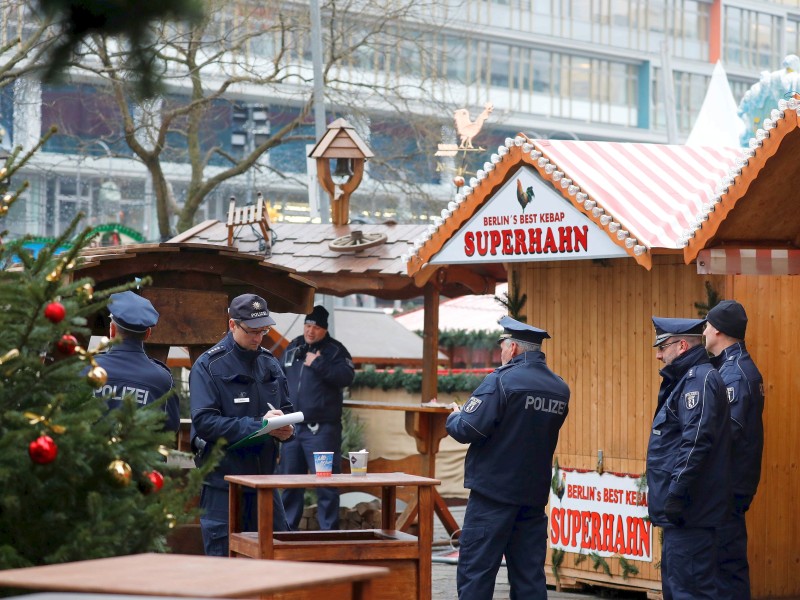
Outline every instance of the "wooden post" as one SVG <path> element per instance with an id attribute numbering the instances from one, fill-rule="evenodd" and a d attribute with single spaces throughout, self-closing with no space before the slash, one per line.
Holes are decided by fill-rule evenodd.
<path id="1" fill-rule="evenodd" d="M 421 390 L 422 402 L 427 402 L 437 397 L 437 387 L 438 347 L 439 331 L 438 327 L 439 317 L 439 288 L 433 283 L 428 283 L 424 289 L 424 322 L 423 345 L 423 369 Z"/>

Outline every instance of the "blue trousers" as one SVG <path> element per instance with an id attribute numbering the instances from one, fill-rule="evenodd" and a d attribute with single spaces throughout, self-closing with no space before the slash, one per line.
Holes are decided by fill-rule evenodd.
<path id="1" fill-rule="evenodd" d="M 341 422 L 336 423 L 319 423 L 319 428 L 314 434 L 305 423 L 297 425 L 295 439 L 282 444 L 279 470 L 280 474 L 298 474 L 315 473 L 313 451 L 334 451 L 333 466 L 333 473 L 341 473 L 341 457 L 340 453 L 342 432 Z M 335 530 L 339 528 L 339 490 L 335 488 L 316 488 L 318 500 L 317 506 L 319 526 L 321 530 Z M 298 529 L 304 507 L 304 488 L 293 488 L 283 491 L 283 498 L 287 519 L 292 530 Z"/>
<path id="2" fill-rule="evenodd" d="M 200 522 L 205 554 L 209 556 L 220 556 L 227 557 L 229 553 L 228 535 L 229 497 L 229 492 L 227 488 L 213 487 L 209 485 L 202 485 L 200 503 L 201 511 Z M 257 531 L 257 506 L 256 493 L 252 491 L 245 491 L 242 496 L 243 508 L 242 514 L 244 531 Z M 273 498 L 273 531 L 287 531 L 288 527 L 284 510 L 279 493 L 276 489 Z"/>
<path id="3" fill-rule="evenodd" d="M 734 508 L 731 512 L 728 519 L 717 529 L 717 559 L 718 563 L 717 580 L 718 600 L 750 600 L 751 596 L 750 589 L 749 566 L 747 556 L 747 531 L 744 511 Z"/>
<path id="4" fill-rule="evenodd" d="M 661 568 L 663 600 L 718 600 L 716 583 L 717 555 L 716 529 L 711 528 L 664 527 L 663 532 L 663 540 Z"/>
<path id="5" fill-rule="evenodd" d="M 492 600 L 497 572 L 505 554 L 510 585 L 510 599 L 515 600 L 547 600 L 547 592 L 544 568 L 547 540 L 547 518 L 543 507 L 522 506 L 497 502 L 472 490 L 469 497 L 459 541 L 460 547 L 457 571 L 457 588 L 459 600 Z"/>

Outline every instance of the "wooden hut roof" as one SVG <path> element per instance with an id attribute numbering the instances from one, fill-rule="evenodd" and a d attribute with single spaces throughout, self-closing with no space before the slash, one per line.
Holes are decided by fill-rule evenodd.
<path id="1" fill-rule="evenodd" d="M 401 256 L 409 251 L 412 242 L 425 231 L 426 225 L 408 224 L 353 224 L 343 225 L 279 222 L 270 225 L 274 235 L 270 257 L 264 260 L 269 264 L 293 270 L 314 281 L 319 293 L 343 296 L 355 293 L 363 293 L 386 299 L 405 299 L 419 296 L 428 277 L 422 275 L 416 279 L 408 276 Z M 443 295 L 453 297 L 471 293 L 486 293 L 494 290 L 497 281 L 504 281 L 507 275 L 501 265 L 468 265 L 443 270 L 436 278 Z M 227 224 L 215 220 L 208 220 L 173 238 L 171 242 L 190 242 L 226 246 L 228 233 Z M 357 252 L 343 252 L 331 250 L 329 244 L 338 238 L 349 235 L 353 230 L 359 230 L 366 234 L 381 233 L 386 235 L 386 242 Z M 243 254 L 264 255 L 259 245 L 261 238 L 258 229 L 245 226 L 235 232 L 234 244 Z"/>
<path id="2" fill-rule="evenodd" d="M 150 277 L 153 284 L 142 288 L 141 294 L 151 300 L 161 316 L 148 343 L 148 353 L 162 360 L 167 360 L 169 346 L 186 346 L 192 360 L 220 338 L 227 324 L 227 308 L 232 298 L 246 292 L 257 293 L 266 299 L 272 312 L 309 312 L 313 306 L 315 285 L 289 268 L 264 261 L 262 257 L 240 252 L 234 248 L 188 243 L 160 243 L 84 249 L 75 272 L 78 277 L 92 277 L 98 290 L 132 282 L 138 277 Z M 91 325 L 94 335 L 104 335 L 107 330 L 107 321 L 98 314 Z"/>
<path id="3" fill-rule="evenodd" d="M 800 102 L 791 100 L 772 112 L 772 119 L 765 120 L 766 130 L 759 130 L 747 149 L 742 150 L 731 172 L 715 195 L 696 214 L 692 225 L 685 233 L 683 240 L 685 262 L 697 260 L 699 272 L 726 274 L 800 274 L 800 213 L 795 206 L 795 196 L 800 187 L 800 118 L 798 114 Z"/>
<path id="4" fill-rule="evenodd" d="M 523 167 L 532 168 L 570 204 L 603 231 L 612 242 L 646 268 L 650 268 L 652 252 L 676 251 L 680 248 L 679 239 L 701 207 L 712 195 L 738 154 L 738 150 L 632 143 L 549 140 L 532 140 L 520 135 L 505 142 L 468 184 L 459 191 L 442 216 L 415 243 L 408 261 L 408 272 L 413 275 L 425 267 L 464 224 L 470 221 L 501 187 Z M 552 256 L 542 255 L 539 260 L 552 260 Z M 529 255 L 525 260 L 537 260 Z"/>

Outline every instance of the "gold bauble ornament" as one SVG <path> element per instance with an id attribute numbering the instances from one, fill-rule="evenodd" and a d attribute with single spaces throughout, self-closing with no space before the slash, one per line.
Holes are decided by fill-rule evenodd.
<path id="1" fill-rule="evenodd" d="M 129 464 L 119 459 L 116 459 L 110 463 L 107 469 L 113 481 L 121 487 L 129 486 L 132 476 L 132 470 Z"/>
<path id="2" fill-rule="evenodd" d="M 86 283 L 77 290 L 78 294 L 87 301 L 92 300 L 94 291 L 93 285 Z"/>
<path id="3" fill-rule="evenodd" d="M 107 381 L 108 376 L 106 370 L 99 366 L 95 366 L 90 369 L 87 375 L 87 379 L 93 387 L 98 388 L 104 385 Z"/>

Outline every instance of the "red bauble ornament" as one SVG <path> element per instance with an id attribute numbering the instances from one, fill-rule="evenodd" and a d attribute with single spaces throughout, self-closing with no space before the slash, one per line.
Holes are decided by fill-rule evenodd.
<path id="1" fill-rule="evenodd" d="M 152 484 L 155 491 L 159 491 L 163 488 L 164 479 L 163 475 L 157 471 L 152 471 L 145 474 Z"/>
<path id="2" fill-rule="evenodd" d="M 29 444 L 29 455 L 32 461 L 38 464 L 47 464 L 55 460 L 58 453 L 58 447 L 52 438 L 46 435 L 42 435 Z"/>
<path id="3" fill-rule="evenodd" d="M 50 321 L 55 324 L 59 323 L 64 319 L 66 315 L 66 311 L 63 305 L 59 302 L 51 302 L 45 307 L 44 312 L 44 316 Z"/>
<path id="4" fill-rule="evenodd" d="M 58 351 L 64 354 L 71 355 L 75 353 L 78 345 L 78 341 L 76 337 L 72 335 L 68 334 L 64 334 L 61 338 L 56 345 Z"/>

